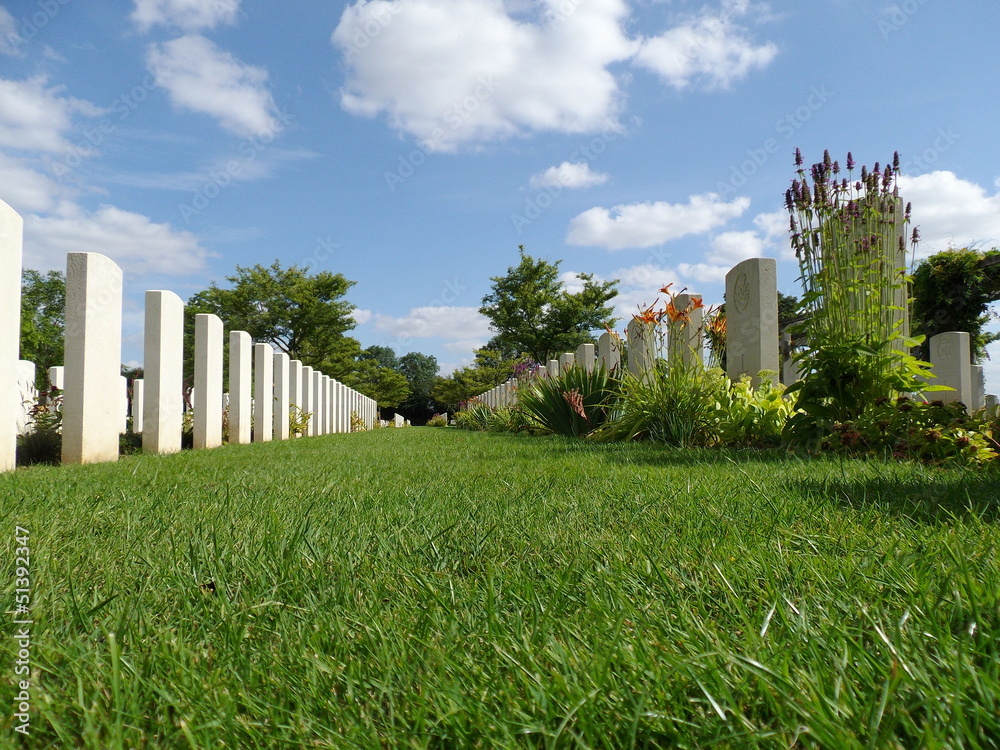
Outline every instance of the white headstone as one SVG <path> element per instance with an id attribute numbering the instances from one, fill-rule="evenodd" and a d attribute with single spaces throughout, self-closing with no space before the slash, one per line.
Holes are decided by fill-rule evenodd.
<path id="1" fill-rule="evenodd" d="M 546 367 L 549 377 L 558 377 L 560 368 L 560 364 L 558 359 L 549 359 Z"/>
<path id="2" fill-rule="evenodd" d="M 199 396 L 194 405 L 193 424 L 193 446 L 197 449 L 214 448 L 222 444 L 223 411 L 224 328 L 221 319 L 213 314 L 196 314 L 195 319 L 195 338 L 194 377 L 195 389 Z"/>
<path id="3" fill-rule="evenodd" d="M 315 408 L 313 388 L 313 369 L 310 365 L 302 367 L 303 389 L 302 393 L 303 403 L 303 412 L 309 416 L 304 435 L 309 436 L 315 435 Z"/>
<path id="4" fill-rule="evenodd" d="M 728 377 L 735 382 L 743 375 L 749 375 L 755 388 L 759 384 L 758 373 L 762 371 L 774 372 L 773 383 L 779 370 L 776 260 L 769 258 L 751 258 L 736 265 L 726 276 L 726 368 Z"/>
<path id="5" fill-rule="evenodd" d="M 595 366 L 596 354 L 594 345 L 585 343 L 579 346 L 575 354 L 576 361 L 580 363 L 588 373 L 592 372 Z"/>
<path id="6" fill-rule="evenodd" d="M 50 387 L 62 391 L 65 385 L 64 367 L 60 366 L 54 366 L 49 368 L 48 372 L 48 376 Z"/>
<path id="7" fill-rule="evenodd" d="M 668 363 L 681 362 L 686 368 L 703 366 L 703 337 L 704 311 L 701 305 L 702 295 L 682 293 L 675 296 L 674 304 L 678 311 L 683 312 L 683 317 L 670 322 L 668 326 Z"/>
<path id="8" fill-rule="evenodd" d="M 971 372 L 970 335 L 966 332 L 944 332 L 930 338 L 930 360 L 933 366 L 933 373 L 936 377 L 933 383 L 948 386 L 955 390 L 927 393 L 930 398 L 948 403 L 958 401 L 969 407 L 973 401 L 973 394 Z"/>
<path id="9" fill-rule="evenodd" d="M 273 373 L 274 353 L 273 347 L 268 343 L 256 343 L 254 347 L 254 419 L 253 442 L 267 442 L 272 440 L 273 430 L 273 415 L 274 381 Z"/>
<path id="10" fill-rule="evenodd" d="M 970 371 L 972 394 L 971 398 L 970 411 L 973 412 L 977 411 L 985 406 L 986 388 L 984 367 L 981 365 L 971 365 Z"/>
<path id="11" fill-rule="evenodd" d="M 128 430 L 129 404 L 129 390 L 127 377 L 121 375 L 120 382 L 120 426 L 120 434 L 125 434 Z"/>
<path id="12" fill-rule="evenodd" d="M 119 382 L 121 368 L 122 270 L 106 256 L 95 253 L 69 253 L 67 259 L 65 321 L 65 381 L 62 427 L 62 461 L 68 465 L 117 460 L 119 453 Z"/>
<path id="13" fill-rule="evenodd" d="M 273 418 L 273 439 L 278 440 L 287 440 L 289 436 L 289 412 L 291 399 L 290 386 L 290 362 L 289 355 L 283 352 L 275 352 L 274 357 L 274 395 Z"/>
<path id="14" fill-rule="evenodd" d="M 560 371 L 565 371 L 571 367 L 572 367 L 575 362 L 575 353 L 562 353 L 558 359 Z"/>
<path id="15" fill-rule="evenodd" d="M 26 433 L 32 422 L 31 413 L 37 399 L 37 392 L 35 383 L 36 369 L 34 362 L 19 360 L 17 364 L 17 387 L 16 391 L 17 399 L 20 408 L 16 415 L 18 435 Z"/>
<path id="16" fill-rule="evenodd" d="M 0 380 L 0 472 L 13 470 L 16 464 L 17 418 L 22 410 L 17 398 L 18 390 L 16 384 L 18 375 L 22 262 L 22 218 L 9 206 L 0 200 L 0 322 Z"/>
<path id="17" fill-rule="evenodd" d="M 618 368 L 620 364 L 620 352 L 618 344 L 615 337 L 610 332 L 605 332 L 598 338 L 598 363 L 609 372 Z"/>
<path id="18" fill-rule="evenodd" d="M 628 367 L 633 376 L 640 377 L 655 364 L 655 331 L 652 325 L 632 318 L 627 327 L 627 341 Z"/>
<path id="19" fill-rule="evenodd" d="M 155 290 L 145 292 L 144 360 L 143 364 L 144 400 L 142 443 L 144 453 L 159 454 L 175 453 L 181 450 L 183 402 L 183 322 L 184 302 L 172 291 Z"/>
<path id="20" fill-rule="evenodd" d="M 250 334 L 244 331 L 230 331 L 229 358 L 229 411 L 228 442 L 232 444 L 247 444 L 251 442 L 252 432 L 252 351 L 253 343 Z"/>
<path id="21" fill-rule="evenodd" d="M 323 398 L 322 389 L 322 372 L 318 370 L 313 370 L 312 377 L 313 410 L 314 414 L 313 418 L 310 422 L 310 435 L 317 436 L 323 434 L 322 413 Z"/>
<path id="22" fill-rule="evenodd" d="M 298 411 L 298 415 L 303 412 L 303 396 L 302 363 L 298 360 L 291 360 L 289 363 L 289 400 Z"/>
<path id="23" fill-rule="evenodd" d="M 134 379 L 132 385 L 132 412 L 131 414 L 133 422 L 132 427 L 133 433 L 140 434 L 143 432 L 144 387 L 144 379 Z"/>

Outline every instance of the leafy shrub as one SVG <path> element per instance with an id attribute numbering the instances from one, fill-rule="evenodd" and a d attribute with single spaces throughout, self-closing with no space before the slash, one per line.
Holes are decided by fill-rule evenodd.
<path id="1" fill-rule="evenodd" d="M 624 374 L 621 386 L 621 400 L 610 422 L 594 436 L 602 440 L 650 440 L 676 446 L 709 445 L 717 441 L 716 417 L 716 404 L 725 397 L 728 382 L 721 370 L 714 368 L 671 366 L 659 359 L 655 366 L 639 377 L 629 373 Z"/>
<path id="2" fill-rule="evenodd" d="M 305 412 L 291 401 L 289 404 L 289 433 L 290 437 L 297 437 L 306 434 L 309 422 L 312 416 L 312 412 Z M 352 413 L 352 431 L 354 431 L 353 418 Z M 226 416 L 228 418 L 228 409 Z"/>
<path id="3" fill-rule="evenodd" d="M 17 438 L 15 463 L 19 466 L 26 466 L 43 464 L 58 465 L 61 461 L 61 452 L 62 438 L 60 433 L 50 429 L 33 429 Z"/>
<path id="4" fill-rule="evenodd" d="M 903 396 L 894 399 L 882 399 L 855 421 L 837 422 L 819 444 L 821 449 L 863 456 L 891 456 L 898 459 L 913 459 L 932 464 L 955 464 L 978 466 L 996 459 L 1000 446 L 997 441 L 1000 426 L 986 419 L 983 412 L 970 416 L 961 402 L 945 404 L 940 401 L 922 402 Z"/>
<path id="5" fill-rule="evenodd" d="M 793 411 L 791 402 L 783 397 L 784 387 L 774 385 L 770 377 L 771 373 L 763 372 L 759 374 L 760 384 L 754 388 L 748 375 L 734 383 L 730 382 L 716 403 L 713 416 L 714 430 L 722 443 L 744 445 L 773 445 L 780 442 L 785 423 Z"/>
<path id="6" fill-rule="evenodd" d="M 119 440 L 119 449 L 120 455 L 135 455 L 142 452 L 142 437 L 141 433 L 135 433 L 130 428 L 127 432 L 120 435 Z M 184 438 L 182 433 L 182 447 L 192 447 L 190 446 L 183 446 Z M 193 435 L 192 437 L 192 445 L 193 443 Z"/>
<path id="7" fill-rule="evenodd" d="M 492 409 L 486 420 L 486 430 L 492 432 L 505 432 L 516 433 L 526 431 L 533 426 L 533 422 L 525 412 L 518 407 L 512 406 L 505 406 Z"/>
<path id="8" fill-rule="evenodd" d="M 426 426 L 433 427 L 444 427 L 448 426 L 448 421 L 446 417 L 440 414 L 435 414 L 427 421 Z"/>
<path id="9" fill-rule="evenodd" d="M 485 404 L 477 401 L 472 401 L 465 408 L 455 414 L 456 426 L 463 429 L 484 431 L 488 429 L 492 409 Z"/>
<path id="10" fill-rule="evenodd" d="M 601 427 L 606 422 L 618 396 L 618 382 L 604 367 L 596 366 L 589 372 L 581 364 L 574 364 L 561 372 L 558 376 L 537 378 L 526 386 L 518 388 L 519 406 L 528 417 L 554 433 L 574 437 L 581 437 Z"/>
<path id="11" fill-rule="evenodd" d="M 356 411 L 352 411 L 350 418 L 350 430 L 352 433 L 357 432 L 363 432 L 368 430 L 367 425 L 365 421 Z M 303 434 L 308 423 L 309 418 L 312 414 L 305 414 L 301 427 Z M 375 419 L 374 427 L 380 427 L 379 420 Z"/>

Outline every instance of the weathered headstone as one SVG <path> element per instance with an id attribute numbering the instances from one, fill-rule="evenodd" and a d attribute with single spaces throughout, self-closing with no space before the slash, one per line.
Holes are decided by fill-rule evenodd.
<path id="1" fill-rule="evenodd" d="M 617 340 L 611 333 L 605 332 L 599 337 L 598 341 L 597 356 L 599 365 L 609 372 L 618 369 L 620 362 L 620 352 Z"/>
<path id="2" fill-rule="evenodd" d="M 273 430 L 273 415 L 274 381 L 273 373 L 274 353 L 273 347 L 268 343 L 258 343 L 253 346 L 254 354 L 254 419 L 253 442 L 267 442 L 272 440 Z"/>
<path id="3" fill-rule="evenodd" d="M 172 291 L 155 290 L 145 292 L 144 359 L 143 363 L 144 403 L 142 442 L 144 453 L 159 454 L 175 453 L 181 451 L 181 440 L 183 405 L 183 322 L 184 302 Z"/>
<path id="4" fill-rule="evenodd" d="M 675 296 L 674 304 L 677 309 L 684 313 L 684 317 L 671 321 L 668 326 L 668 363 L 675 364 L 679 363 L 686 368 L 703 366 L 703 337 L 704 311 L 701 305 L 701 295 L 682 293 Z"/>
<path id="5" fill-rule="evenodd" d="M 558 359 L 560 371 L 564 372 L 573 366 L 575 362 L 575 353 L 561 353 Z"/>
<path id="6" fill-rule="evenodd" d="M 61 391 L 64 390 L 65 382 L 64 367 L 60 366 L 54 366 L 49 368 L 48 373 L 48 378 L 50 387 Z"/>
<path id="7" fill-rule="evenodd" d="M 224 355 L 224 333 L 222 320 L 214 314 L 196 314 L 195 321 L 194 383 L 198 397 L 194 403 L 193 426 L 193 446 L 197 449 L 213 448 L 222 444 L 223 419 L 223 402 L 222 398 Z"/>
<path id="8" fill-rule="evenodd" d="M 312 377 L 313 408 L 314 414 L 313 418 L 310 422 L 310 435 L 315 436 L 322 435 L 322 412 L 323 404 L 322 381 L 322 373 L 318 370 L 313 370 Z"/>
<path id="9" fill-rule="evenodd" d="M 309 436 L 315 435 L 315 408 L 313 388 L 313 369 L 310 365 L 302 367 L 303 389 L 302 393 L 303 403 L 303 412 L 310 415 L 308 421 L 304 435 Z"/>
<path id="10" fill-rule="evenodd" d="M 273 365 L 274 375 L 273 435 L 274 440 L 287 440 L 289 436 L 289 414 L 291 397 L 290 390 L 290 362 L 289 355 L 283 352 L 275 352 Z"/>
<path id="11" fill-rule="evenodd" d="M 758 373 L 765 370 L 775 373 L 771 378 L 774 384 L 779 371 L 776 260 L 769 258 L 751 258 L 736 265 L 726 276 L 726 368 L 728 377 L 735 382 L 743 375 L 749 375 L 755 388 L 759 383 Z"/>
<path id="12" fill-rule="evenodd" d="M 21 411 L 21 405 L 17 399 L 18 390 L 16 386 L 19 356 L 21 278 L 22 274 L 22 237 L 23 223 L 21 218 L 6 202 L 0 201 L 0 322 L 0 415 L 0 472 L 13 470 L 16 464 L 17 418 Z"/>
<path id="13" fill-rule="evenodd" d="M 973 399 L 971 371 L 970 336 L 968 332 L 944 332 L 930 338 L 930 359 L 936 379 L 931 382 L 952 387 L 951 391 L 929 392 L 933 399 L 948 403 L 959 401 L 969 407 Z"/>
<path id="14" fill-rule="evenodd" d="M 228 441 L 232 444 L 247 444 L 251 442 L 252 432 L 252 339 L 249 333 L 242 331 L 231 331 L 229 349 L 229 410 Z"/>
<path id="15" fill-rule="evenodd" d="M 144 386 L 144 379 L 134 379 L 132 383 L 132 395 L 131 414 L 133 422 L 132 427 L 133 433 L 139 434 L 143 433 Z"/>
<path id="16" fill-rule="evenodd" d="M 300 414 L 304 411 L 303 406 L 302 364 L 300 360 L 291 360 L 289 363 L 289 399 L 291 403 Z"/>
<path id="17" fill-rule="evenodd" d="M 986 388 L 984 367 L 981 365 L 971 365 L 970 369 L 971 385 L 971 398 L 970 411 L 975 412 L 982 408 L 985 404 Z"/>
<path id="18" fill-rule="evenodd" d="M 586 372 L 590 373 L 594 370 L 596 356 L 594 344 L 584 344 L 580 345 L 577 349 L 575 355 L 576 361 L 582 365 Z"/>
<path id="19" fill-rule="evenodd" d="M 120 376 L 120 405 L 119 410 L 120 422 L 119 426 L 120 434 L 125 434 L 128 430 L 129 404 L 129 394 L 128 379 L 124 376 Z"/>
<path id="20" fill-rule="evenodd" d="M 68 253 L 67 260 L 65 317 L 65 381 L 62 427 L 62 461 L 68 465 L 117 460 L 119 453 L 119 384 L 121 361 L 122 271 L 109 257 L 95 253 Z"/>
<path id="21" fill-rule="evenodd" d="M 547 363 L 546 369 L 549 377 L 558 377 L 560 370 L 560 364 L 558 359 L 550 359 Z"/>
<path id="22" fill-rule="evenodd" d="M 627 341 L 628 367 L 633 376 L 640 377 L 654 365 L 656 356 L 655 331 L 652 325 L 634 319 L 629 322 L 627 329 Z"/>

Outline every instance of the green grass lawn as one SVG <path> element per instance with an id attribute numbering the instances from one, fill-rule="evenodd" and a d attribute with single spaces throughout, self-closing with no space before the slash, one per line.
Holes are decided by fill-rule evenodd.
<path id="1" fill-rule="evenodd" d="M 900 463 L 801 459 L 774 454 L 671 450 L 645 445 L 596 445 L 557 439 L 413 428 L 121 460 L 117 465 L 28 469 L 0 477 L 0 499 L 8 574 L 4 610 L 13 610 L 15 525 L 29 530 L 33 604 L 31 746 L 106 748 L 217 747 L 499 748 L 504 747 L 1000 747 L 1000 474 L 947 471 Z M 5 636 L 0 744 L 13 747 L 15 642 Z M 5 615 L 4 636 L 14 633 L 13 615 Z"/>

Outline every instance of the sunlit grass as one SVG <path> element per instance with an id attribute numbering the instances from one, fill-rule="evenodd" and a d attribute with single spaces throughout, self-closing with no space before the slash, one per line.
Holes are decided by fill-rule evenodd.
<path id="1" fill-rule="evenodd" d="M 32 744 L 39 747 L 357 747 L 362 748 L 637 747 L 997 747 L 1000 728 L 1000 561 L 998 557 L 998 477 L 895 463 L 799 459 L 782 455 L 670 449 L 414 427 L 124 460 L 116 465 L 22 470 L 0 478 L 4 538 L 12 570 L 15 523 L 31 530 L 34 606 Z M 0 684 L 3 706 L 13 706 L 13 674 Z M 11 665 L 14 644 L 3 638 L 4 663 Z M 8 709 L 2 736 L 13 737 Z M 12 576 L 4 598 L 14 601 Z"/>

